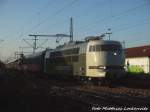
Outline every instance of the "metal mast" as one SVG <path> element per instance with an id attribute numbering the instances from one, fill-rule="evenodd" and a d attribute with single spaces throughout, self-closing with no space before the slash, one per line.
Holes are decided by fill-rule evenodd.
<path id="1" fill-rule="evenodd" d="M 70 21 L 70 42 L 73 42 L 73 20 L 71 16 Z"/>
<path id="2" fill-rule="evenodd" d="M 39 40 L 38 37 L 55 37 L 56 38 L 56 42 L 58 42 L 63 38 L 65 37 L 70 38 L 69 42 L 73 42 L 73 20 L 71 16 L 70 21 L 70 29 L 69 27 L 70 31 L 70 34 L 60 34 L 62 33 L 58 34 L 46 35 L 40 35 L 34 34 L 30 35 L 32 34 L 28 35 L 33 37 L 33 39 L 29 39 L 34 41 L 32 46 L 32 43 L 31 45 L 28 41 L 27 42 L 25 38 L 24 40 L 32 49 L 33 47 L 33 52 L 34 54 L 39 47 L 37 45 L 37 40 Z"/>
<path id="3" fill-rule="evenodd" d="M 23 48 L 32 48 L 33 50 L 33 55 L 35 53 L 38 48 L 43 48 L 41 47 L 45 42 L 47 42 L 48 39 L 47 39 L 39 46 L 38 44 L 37 46 L 37 41 L 40 39 L 36 38 L 39 36 L 37 35 L 30 35 L 28 36 L 33 36 L 35 38 L 29 39 L 22 39 L 31 47 L 19 47 L 22 48 L 22 52 L 23 50 Z M 32 44 L 26 40 L 32 40 L 33 42 L 33 44 Z"/>
<path id="4" fill-rule="evenodd" d="M 34 54 L 37 48 L 37 42 L 38 38 L 37 40 L 37 35 L 30 35 L 28 36 L 33 36 L 34 37 L 33 41 L 34 39 L 33 48 L 33 52 Z"/>

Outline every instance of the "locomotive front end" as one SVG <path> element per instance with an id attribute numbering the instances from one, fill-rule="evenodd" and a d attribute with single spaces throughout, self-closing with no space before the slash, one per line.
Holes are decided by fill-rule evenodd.
<path id="1" fill-rule="evenodd" d="M 124 51 L 121 44 L 117 41 L 103 40 L 99 40 L 97 41 L 93 41 L 89 42 L 89 45 L 87 49 L 87 75 L 90 77 L 96 77 L 105 78 L 103 77 L 110 78 L 117 78 L 121 77 L 125 73 L 124 70 L 124 59 L 125 61 Z"/>

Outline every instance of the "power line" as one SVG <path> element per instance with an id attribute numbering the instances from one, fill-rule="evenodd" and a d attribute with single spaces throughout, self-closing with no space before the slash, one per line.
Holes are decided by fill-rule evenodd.
<path id="1" fill-rule="evenodd" d="M 26 33 L 30 32 L 36 29 L 45 22 L 52 16 L 52 17 L 56 16 L 61 13 L 67 8 L 72 6 L 74 3 L 78 1 L 79 0 L 73 0 L 67 4 L 63 7 L 59 9 L 54 13 L 51 15 L 50 15 L 44 19 L 44 20 L 37 24 L 28 31 Z"/>
<path id="2" fill-rule="evenodd" d="M 61 40 L 63 37 L 69 37 L 70 38 L 70 42 L 73 42 L 73 18 L 72 17 L 70 18 L 70 27 L 69 30 L 70 30 L 70 34 L 53 34 L 53 35 L 39 35 L 39 34 L 38 35 L 37 34 L 36 35 L 34 34 L 34 35 L 29 35 L 29 36 L 32 36 L 34 37 L 37 38 L 37 37 L 56 37 L 56 42 L 59 42 L 59 40 Z M 36 39 L 34 39 L 35 40 L 35 44 L 36 44 Z M 60 38 L 59 38 L 60 37 Z M 35 46 L 36 46 L 36 45 Z M 36 48 L 36 47 L 35 47 Z"/>
<path id="3" fill-rule="evenodd" d="M 27 41 L 27 39 L 22 39 L 25 40 L 23 41 L 27 43 L 26 44 L 30 47 L 20 47 L 18 48 L 22 48 L 22 52 L 24 48 L 32 48 L 33 50 L 33 55 L 35 53 L 37 49 L 41 48 L 45 48 L 41 46 L 44 45 L 48 40 L 49 39 L 45 39 L 45 41 L 44 41 L 39 45 L 37 45 L 37 41 L 40 39 L 36 37 L 38 36 L 36 35 L 30 35 L 28 36 L 33 36 L 33 38 L 32 39 L 28 39 L 29 40 L 32 40 L 33 41 L 32 45 L 29 41 Z"/>
<path id="4" fill-rule="evenodd" d="M 150 16 L 149 18 L 145 18 L 147 19 L 140 21 L 139 20 L 137 24 L 135 24 L 122 28 L 123 26 L 118 27 L 121 29 L 115 30 L 112 32 L 114 33 L 118 32 L 116 33 L 126 30 L 133 28 L 137 28 L 139 26 L 146 25 L 150 23 Z M 112 29 L 114 29 L 113 27 Z M 148 21 L 147 22 L 147 20 L 148 20 Z M 143 23 L 143 21 L 144 21 L 144 22 Z"/>
<path id="5" fill-rule="evenodd" d="M 40 34 L 36 35 L 38 34 L 30 35 L 28 35 L 34 37 L 32 39 L 28 39 L 29 40 L 33 40 L 33 44 L 32 44 L 28 41 L 27 40 L 27 39 L 23 39 L 26 43 L 27 45 L 28 43 L 29 47 L 21 47 L 24 48 L 32 48 L 33 50 L 33 54 L 35 54 L 35 53 L 38 48 L 42 48 L 42 45 L 46 43 L 48 40 L 49 39 L 47 39 L 39 45 L 37 45 L 37 41 L 40 39 L 37 37 L 56 37 L 56 43 L 58 40 L 59 42 L 61 38 L 62 39 L 64 37 L 69 37 L 70 38 L 70 42 L 73 42 L 73 20 L 71 16 L 70 21 L 70 35 L 66 34 L 62 34 L 48 35 L 38 35 Z"/>
<path id="6" fill-rule="evenodd" d="M 91 12 L 88 11 L 88 13 L 83 13 L 87 15 L 83 15 L 83 14 L 81 15 L 74 16 L 74 18 L 76 18 L 76 20 L 82 17 L 89 16 L 89 13 L 91 13 Z M 99 5 L 100 8 L 103 8 L 103 6 L 107 5 L 107 1 L 106 0 L 104 0 L 104 2 L 102 2 Z M 89 10 L 92 11 L 92 10 Z M 88 7 L 89 8 L 89 7 Z M 93 12 L 92 13 L 93 13 Z"/>
<path id="7" fill-rule="evenodd" d="M 128 30 L 128 29 L 142 25 L 144 25 L 150 23 L 150 18 L 145 19 L 147 20 L 149 20 L 141 23 L 134 24 L 134 25 L 123 28 L 121 28 L 113 32 L 119 32 L 124 30 Z"/>
<path id="8" fill-rule="evenodd" d="M 52 16 L 55 16 L 59 14 L 65 10 L 66 8 L 67 6 L 67 8 L 71 6 L 76 2 L 77 2 L 77 0 L 73 0 L 73 1 L 63 7 L 55 12 L 54 14 L 49 16 L 42 21 L 38 24 L 34 26 L 31 30 L 31 31 L 36 28 L 38 27 L 45 22 Z"/>
<path id="9" fill-rule="evenodd" d="M 68 34 L 57 34 L 49 35 L 45 35 L 41 34 L 43 35 L 36 34 L 28 35 L 30 36 L 34 37 L 33 38 L 29 40 L 33 40 L 33 44 L 31 44 L 31 43 L 26 40 L 28 39 L 22 39 L 30 46 L 26 48 L 32 48 L 33 49 L 33 53 L 34 55 L 36 51 L 38 48 L 42 48 L 40 47 L 48 41 L 48 39 L 47 39 L 42 43 L 39 45 L 37 45 L 37 41 L 40 39 L 37 37 L 55 37 L 56 38 L 56 42 L 58 42 L 64 37 L 69 37 L 70 38 L 70 42 L 73 42 L 73 20 L 71 16 L 70 21 L 70 29 L 69 27 L 70 31 L 70 32 L 69 36 Z M 21 48 L 25 48 L 27 47 L 23 47 Z"/>
<path id="10" fill-rule="evenodd" d="M 41 13 L 42 11 L 43 10 L 49 7 L 50 7 L 50 4 L 51 6 L 53 2 L 54 4 L 55 0 L 51 0 L 47 2 L 37 13 Z"/>
<path id="11" fill-rule="evenodd" d="M 77 19 L 76 20 L 84 16 L 82 15 L 78 15 L 80 16 L 75 16 L 73 17 Z M 101 7 L 102 6 L 106 5 L 106 2 L 102 2 L 99 6 Z M 54 26 L 59 23 L 57 22 L 56 22 L 51 25 Z M 77 1 L 78 1 L 79 0 L 77 0 Z M 89 12 L 88 11 L 88 13 L 89 13 Z"/>
<path id="12" fill-rule="evenodd" d="M 129 26 L 125 28 L 123 28 L 117 31 L 113 31 L 116 32 L 114 33 L 126 30 L 133 28 L 136 28 L 137 26 L 146 25 L 150 23 L 150 19 L 150 18 L 146 19 L 149 20 L 149 21 L 146 21 L 141 23 L 135 24 L 131 26 Z M 129 41 L 131 42 L 128 41 L 127 43 L 127 41 L 126 39 L 126 42 L 124 41 L 126 43 L 130 44 L 128 43 L 130 43 L 134 44 L 132 43 L 136 44 L 135 43 L 142 43 L 141 42 L 144 43 L 149 43 L 149 41 L 145 40 L 140 40 L 140 42 L 139 41 L 138 39 L 138 42 L 136 38 L 136 40 L 137 42 L 135 42 L 135 39 L 134 42 Z"/>
<path id="13" fill-rule="evenodd" d="M 52 6 L 52 2 L 53 4 L 55 0 L 51 1 L 50 1 L 45 4 L 41 9 L 36 12 L 34 16 L 40 14 L 41 14 L 42 10 L 46 9 L 49 5 L 50 7 L 50 3 Z M 19 38 L 23 36 L 24 35 L 23 30 L 22 32 L 19 36 Z M 27 21 L 29 22 L 25 24 L 31 24 L 31 22 Z M 22 29 L 21 27 L 21 30 L 24 29 L 24 25 Z M 39 21 L 38 25 L 40 23 L 40 19 Z M 33 17 L 32 16 L 32 18 L 33 18 Z"/>
<path id="14" fill-rule="evenodd" d="M 111 19 L 125 14 L 131 12 L 140 8 L 143 8 L 143 6 L 149 5 L 147 2 L 141 5 L 136 6 L 136 7 L 128 9 L 117 14 L 108 16 L 101 19 L 96 20 L 94 23 L 97 25 L 97 23 L 105 21 L 109 19 Z M 84 29 L 91 28 L 91 25 L 93 25 L 93 22 L 92 24 L 88 24 L 84 26 L 79 28 L 79 29 L 83 30 Z M 111 8 L 111 10 L 112 10 L 112 9 Z M 88 28 L 88 26 L 89 26 L 89 27 Z M 93 30 L 93 27 L 92 28 Z"/>

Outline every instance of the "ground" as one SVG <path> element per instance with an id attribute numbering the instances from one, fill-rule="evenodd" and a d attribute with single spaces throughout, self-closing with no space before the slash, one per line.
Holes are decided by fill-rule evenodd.
<path id="1" fill-rule="evenodd" d="M 63 84 L 60 80 L 54 80 L 47 76 L 41 76 L 41 74 L 37 73 L 27 73 L 12 71 L 1 71 L 0 74 L 0 111 L 4 112 L 8 112 L 12 111 L 17 112 L 47 112 L 51 111 L 56 112 L 84 112 L 91 111 L 93 105 L 89 105 L 85 103 L 83 103 L 77 100 L 72 99 L 69 97 L 64 96 L 60 93 L 61 95 L 53 93 L 52 89 L 50 89 L 51 87 L 60 86 L 71 87 L 74 86 L 74 87 L 91 91 L 95 91 L 97 92 L 102 91 L 120 94 L 124 94 L 132 96 L 138 96 L 143 97 L 150 98 L 150 92 L 149 87 L 147 81 L 146 84 L 148 86 L 143 86 L 142 84 L 141 88 L 138 84 L 133 85 L 132 81 L 135 81 L 134 83 L 138 83 L 135 80 L 131 80 L 132 78 L 121 81 L 121 84 L 117 87 L 109 88 L 111 87 L 105 87 L 89 86 L 85 85 L 79 86 L 81 85 L 76 85 L 75 86 L 73 82 L 65 82 L 64 80 Z M 122 84 L 127 85 L 125 86 L 121 86 Z M 134 86 L 137 85 L 138 87 Z"/>
<path id="2" fill-rule="evenodd" d="M 53 85 L 48 85 L 53 83 L 44 82 L 40 77 L 35 78 L 37 77 L 33 76 L 25 76 L 24 74 L 16 73 L 11 73 L 7 74 L 3 72 L 0 77 L 1 77 L 0 88 L 0 111 L 3 112 L 11 112 L 9 111 L 18 112 L 51 112 L 49 111 L 58 112 L 81 112 L 88 111 L 89 109 L 88 105 L 85 105 L 81 103 L 79 103 L 68 98 L 63 96 L 51 95 L 49 95 L 49 89 L 47 89 Z"/>

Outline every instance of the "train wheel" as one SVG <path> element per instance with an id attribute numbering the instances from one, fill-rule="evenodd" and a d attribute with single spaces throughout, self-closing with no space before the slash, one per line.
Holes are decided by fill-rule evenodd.
<path id="1" fill-rule="evenodd" d="M 102 86 L 103 85 L 102 81 L 98 81 L 97 84 L 98 86 Z"/>
<path id="2" fill-rule="evenodd" d="M 87 85 L 89 86 L 93 86 L 94 85 L 92 81 L 90 80 L 89 79 Z"/>

